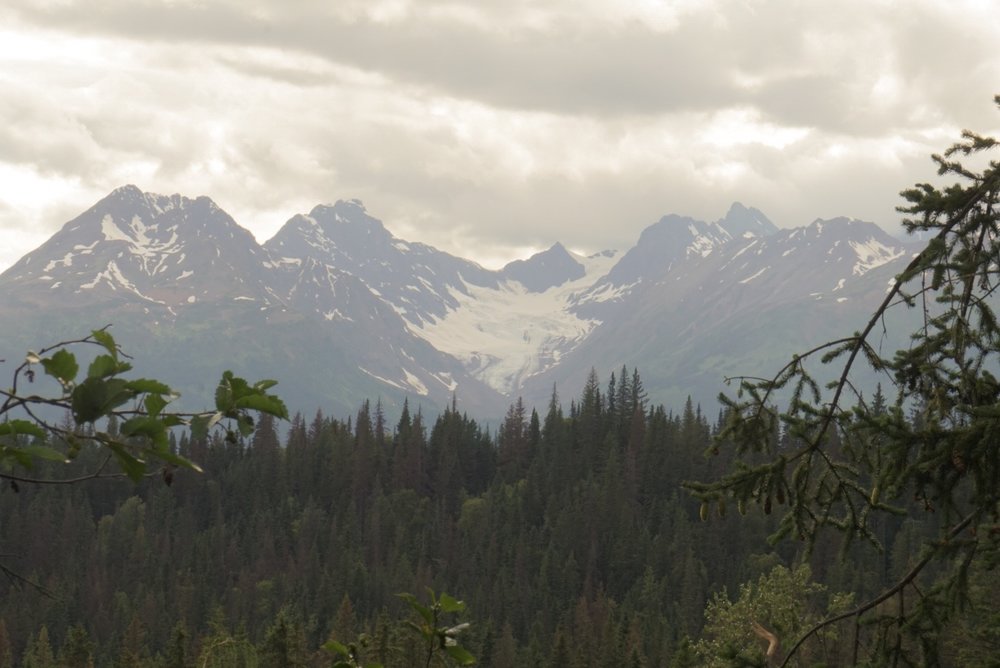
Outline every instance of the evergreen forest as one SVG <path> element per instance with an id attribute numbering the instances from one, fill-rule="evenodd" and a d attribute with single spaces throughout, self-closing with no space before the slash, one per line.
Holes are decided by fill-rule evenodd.
<path id="1" fill-rule="evenodd" d="M 878 517 L 874 529 L 883 551 L 822 533 L 812 545 L 794 541 L 766 542 L 778 525 L 769 508 L 704 504 L 682 488 L 682 481 L 718 479 L 732 464 L 716 439 L 725 415 L 706 415 L 690 401 L 676 408 L 648 405 L 638 371 L 623 368 L 604 382 L 593 371 L 579 395 L 564 406 L 556 392 L 541 412 L 516 402 L 496 429 L 488 429 L 452 406 L 434 418 L 405 406 L 396 424 L 388 424 L 379 404 L 367 402 L 349 419 L 295 415 L 288 425 L 262 414 L 250 435 L 171 436 L 171 449 L 203 467 L 204 473 L 169 467 L 136 483 L 120 478 L 51 485 L 6 482 L 0 494 L 0 549 L 4 573 L 0 598 L 0 668 L 70 666 L 332 666 L 338 658 L 322 647 L 332 639 L 356 644 L 360 665 L 425 666 L 410 630 L 400 623 L 410 611 L 399 593 L 446 592 L 465 602 L 463 643 L 482 666 L 692 666 L 763 662 L 768 629 L 789 642 L 812 621 L 881 592 L 910 568 L 924 540 L 938 533 L 940 520 L 917 503 L 908 515 Z M 1000 650 L 1000 624 L 976 607 L 1000 598 L 1000 586 L 973 569 L 972 597 L 964 611 L 939 631 L 945 665 L 994 665 Z M 795 665 L 848 665 L 850 648 L 836 625 L 817 635 L 797 653 Z M 71 464 L 39 464 L 33 474 L 43 478 L 48 465 L 66 477 L 100 466 L 101 448 L 85 447 Z M 862 643 L 877 642 L 880 629 L 878 609 L 865 622 Z M 925 568 L 920 581 L 931 587 L 936 572 Z"/>

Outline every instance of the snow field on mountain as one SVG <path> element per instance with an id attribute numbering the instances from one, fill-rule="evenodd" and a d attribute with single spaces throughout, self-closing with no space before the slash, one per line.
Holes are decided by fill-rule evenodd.
<path id="1" fill-rule="evenodd" d="M 577 345 L 598 325 L 599 321 L 579 318 L 569 310 L 574 294 L 586 289 L 609 271 L 614 262 L 614 257 L 599 256 L 584 258 L 576 256 L 586 270 L 585 276 L 539 293 L 528 291 L 517 281 L 506 281 L 498 290 L 464 283 L 465 292 L 451 288 L 450 294 L 460 305 L 442 318 L 419 327 L 408 323 L 410 330 L 439 350 L 459 359 L 470 374 L 502 393 L 509 394 L 528 377 L 545 370 L 558 362 L 561 356 Z"/>
<path id="2" fill-rule="evenodd" d="M 850 245 L 858 257 L 858 262 L 854 265 L 852 273 L 856 276 L 860 276 L 869 271 L 901 257 L 906 251 L 900 248 L 895 249 L 888 247 L 872 237 L 863 243 L 851 241 Z"/>

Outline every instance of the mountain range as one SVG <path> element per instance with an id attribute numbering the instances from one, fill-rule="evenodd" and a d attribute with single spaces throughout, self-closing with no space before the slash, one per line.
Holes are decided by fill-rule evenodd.
<path id="1" fill-rule="evenodd" d="M 113 333 L 135 358 L 136 371 L 171 382 L 193 406 L 209 401 L 214 382 L 224 368 L 252 378 L 272 377 L 293 409 L 348 415 L 366 398 L 381 400 L 390 414 L 405 401 L 432 412 L 454 401 L 471 414 L 488 419 L 499 415 L 519 396 L 529 405 L 545 406 L 554 391 L 573 398 L 593 369 L 603 381 L 623 366 L 639 371 L 649 398 L 675 407 L 687 397 L 711 403 L 728 375 L 773 373 L 795 351 L 860 328 L 915 250 L 873 224 L 845 218 L 818 220 L 799 228 L 779 229 L 759 210 L 736 203 L 715 223 L 669 214 L 645 229 L 631 249 L 579 256 L 560 244 L 495 271 L 420 243 L 398 239 L 357 200 L 339 201 L 290 218 L 274 237 L 261 244 L 209 198 L 155 195 L 131 185 L 114 190 L 0 275 L 0 329 L 9 361 L 22 352 L 111 323 Z"/>

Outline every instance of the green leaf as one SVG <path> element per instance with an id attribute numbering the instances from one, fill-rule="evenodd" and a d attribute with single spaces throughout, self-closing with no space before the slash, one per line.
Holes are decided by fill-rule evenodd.
<path id="1" fill-rule="evenodd" d="M 457 600 L 445 593 L 441 593 L 440 597 L 438 601 L 441 607 L 442 611 L 450 613 L 464 611 L 466 606 L 464 602 Z"/>
<path id="2" fill-rule="evenodd" d="M 117 361 L 118 355 L 118 351 L 116 343 L 112 335 L 105 330 L 93 330 L 91 333 L 92 338 L 98 343 L 108 350 L 109 354 Z"/>
<path id="3" fill-rule="evenodd" d="M 108 379 L 88 378 L 74 388 L 71 397 L 71 407 L 74 418 L 78 423 L 92 422 L 109 414 L 117 407 L 135 397 L 135 392 L 128 389 L 126 380 L 114 378 Z"/>
<path id="4" fill-rule="evenodd" d="M 179 415 L 169 413 L 163 415 L 157 416 L 164 425 L 169 428 L 180 426 L 186 426 L 187 424 L 184 418 Z"/>
<path id="5" fill-rule="evenodd" d="M 18 449 L 33 458 L 64 463 L 68 463 L 69 461 L 64 453 L 50 447 L 38 445 L 27 445 Z"/>
<path id="6" fill-rule="evenodd" d="M 345 656 L 349 656 L 349 651 L 347 647 L 341 643 L 335 640 L 331 640 L 322 645 L 323 649 L 329 652 L 340 654 Z"/>
<path id="7" fill-rule="evenodd" d="M 37 424 L 28 420 L 16 419 L 0 424 L 0 436 L 5 435 L 28 435 L 43 439 L 46 435 L 45 430 Z"/>
<path id="8" fill-rule="evenodd" d="M 235 408 L 240 409 L 247 409 L 254 410 L 287 420 L 288 416 L 287 408 L 281 399 L 273 395 L 257 394 L 251 394 L 240 398 L 235 401 Z"/>
<path id="9" fill-rule="evenodd" d="M 158 394 L 149 394 L 144 401 L 144 405 L 147 412 L 150 416 L 155 417 L 159 416 L 165 406 L 167 405 L 168 401 L 164 399 L 162 395 Z"/>
<path id="10" fill-rule="evenodd" d="M 445 647 L 445 650 L 453 660 L 454 660 L 460 665 L 473 665 L 475 662 L 475 657 L 470 652 L 460 645 L 451 645 Z"/>
<path id="11" fill-rule="evenodd" d="M 167 395 L 173 395 L 173 390 L 167 385 L 158 380 L 141 378 L 128 381 L 127 387 L 137 393 L 143 393 Z"/>
<path id="12" fill-rule="evenodd" d="M 236 419 L 239 432 L 243 437 L 249 436 L 253 432 L 254 426 L 253 420 L 249 415 L 239 414 Z"/>
<path id="13" fill-rule="evenodd" d="M 172 464 L 178 467 L 189 469 L 199 473 L 204 473 L 204 469 L 194 462 L 186 458 L 176 454 L 168 449 L 157 449 L 152 451 L 152 455 L 166 463 Z"/>
<path id="14" fill-rule="evenodd" d="M 270 379 L 267 379 L 256 382 L 253 386 L 253 390 L 260 392 L 264 392 L 272 387 L 276 386 L 278 383 L 278 381 Z"/>
<path id="15" fill-rule="evenodd" d="M 51 447 L 39 445 L 26 445 L 19 447 L 0 446 L 0 456 L 12 458 L 16 460 L 19 465 L 27 469 L 32 469 L 36 460 L 42 460 L 66 463 L 69 461 L 64 453 Z"/>
<path id="16" fill-rule="evenodd" d="M 65 349 L 60 349 L 50 357 L 42 359 L 41 362 L 47 374 L 57 379 L 64 385 L 68 385 L 74 381 L 79 371 L 79 366 L 74 355 Z"/>
<path id="17" fill-rule="evenodd" d="M 234 376 L 232 372 L 227 370 L 223 374 L 223 376 L 216 389 L 215 398 L 217 411 L 224 413 L 229 413 L 235 409 L 235 401 L 240 398 L 247 395 L 250 391 L 249 386 L 245 380 Z"/>
<path id="18" fill-rule="evenodd" d="M 29 454 L 22 449 L 17 447 L 9 447 L 4 445 L 0 445 L 0 461 L 7 459 L 14 459 L 22 467 L 29 470 L 33 468 L 34 461 Z"/>
<path id="19" fill-rule="evenodd" d="M 102 354 L 97 356 L 92 362 L 88 369 L 88 378 L 103 378 L 122 373 L 131 369 L 131 364 L 124 362 L 120 362 L 111 356 Z"/>
<path id="20" fill-rule="evenodd" d="M 128 437 L 135 437 L 142 436 L 147 438 L 156 446 L 165 448 L 168 444 L 167 430 L 163 422 L 155 417 L 149 416 L 139 416 L 128 420 L 123 423 L 120 428 L 121 435 Z"/>
<path id="21" fill-rule="evenodd" d="M 195 416 L 191 421 L 191 434 L 193 439 L 202 439 L 207 437 L 209 431 L 222 419 L 223 415 L 220 411 L 215 413 Z"/>
<path id="22" fill-rule="evenodd" d="M 284 419 L 288 419 L 288 409 L 279 397 L 265 393 L 266 389 L 274 386 L 277 381 L 269 380 L 262 380 L 251 387 L 245 379 L 235 376 L 232 372 L 227 370 L 220 381 L 215 394 L 216 410 L 227 417 L 238 418 L 237 412 L 244 410 L 253 410 L 269 414 Z"/>
<path id="23" fill-rule="evenodd" d="M 114 375 L 117 366 L 117 362 L 112 356 L 103 354 L 97 356 L 91 363 L 88 369 L 88 378 L 101 378 Z"/>
<path id="24" fill-rule="evenodd" d="M 146 467 L 145 462 L 132 455 L 122 444 L 115 442 L 108 442 L 107 445 L 112 451 L 118 463 L 122 470 L 129 478 L 135 482 L 139 482 L 144 476 L 146 472 Z"/>

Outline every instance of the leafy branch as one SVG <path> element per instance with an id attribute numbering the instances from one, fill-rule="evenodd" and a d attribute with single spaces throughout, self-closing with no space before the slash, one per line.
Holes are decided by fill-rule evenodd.
<path id="1" fill-rule="evenodd" d="M 157 473 L 150 464 L 162 465 L 160 473 L 169 485 L 175 466 L 200 471 L 199 465 L 177 454 L 170 446 L 169 435 L 173 428 L 189 427 L 194 437 L 202 437 L 223 421 L 228 439 L 252 433 L 255 412 L 288 419 L 287 408 L 278 396 L 267 393 L 277 382 L 269 379 L 251 384 L 226 370 L 217 386 L 214 410 L 196 413 L 174 412 L 166 409 L 179 395 L 163 382 L 154 379 L 125 377 L 133 366 L 106 326 L 81 338 L 62 341 L 27 354 L 13 372 L 10 388 L 0 390 L 0 478 L 8 481 L 16 491 L 18 483 L 53 484 L 72 484 L 99 478 L 126 476 L 134 481 Z M 39 461 L 70 462 L 86 444 L 97 445 L 109 452 L 97 469 L 85 475 L 68 478 L 42 478 L 25 475 L 19 470 L 32 471 Z M 37 382 L 39 371 L 58 382 L 58 393 L 39 394 L 22 391 Z M 83 374 L 75 350 L 93 345 L 100 349 Z M 46 416 L 57 409 L 70 416 L 71 423 L 57 423 Z M 122 473 L 105 472 L 112 460 L 117 463 Z M 109 428 L 102 430 L 97 425 L 109 420 Z M 63 444 L 62 450 L 52 444 Z"/>
<path id="2" fill-rule="evenodd" d="M 405 626 L 415 633 L 419 640 L 421 652 L 420 656 L 407 658 L 420 660 L 425 668 L 430 668 L 434 662 L 444 666 L 467 666 L 475 664 L 475 657 L 458 642 L 458 636 L 470 626 L 467 622 L 449 625 L 443 623 L 444 616 L 464 613 L 466 606 L 463 601 L 457 600 L 442 591 L 439 596 L 428 587 L 429 605 L 423 605 L 413 594 L 403 593 L 397 595 L 410 607 L 413 617 L 405 621 Z M 368 636 L 362 635 L 357 641 L 345 644 L 333 639 L 322 645 L 324 649 L 340 658 L 335 662 L 333 668 L 382 668 L 382 664 L 364 662 L 362 655 L 368 644 Z"/>

